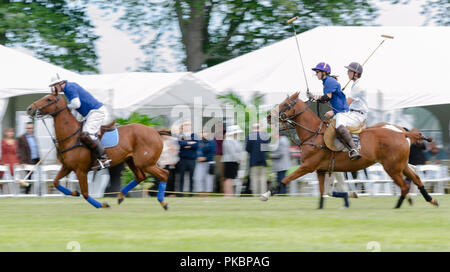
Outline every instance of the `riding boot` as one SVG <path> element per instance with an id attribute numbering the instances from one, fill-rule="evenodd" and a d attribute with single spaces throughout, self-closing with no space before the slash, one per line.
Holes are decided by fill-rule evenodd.
<path id="1" fill-rule="evenodd" d="M 94 139 L 95 146 L 94 151 L 97 158 L 101 163 L 102 169 L 104 168 L 108 168 L 110 165 L 111 160 L 108 157 L 105 150 L 102 145 L 100 141 L 97 138 L 95 141 Z"/>
<path id="2" fill-rule="evenodd" d="M 97 159 L 99 160 L 100 164 L 98 168 L 101 169 L 106 168 L 110 166 L 110 161 L 111 161 L 107 156 L 105 151 L 103 147 L 98 139 L 92 139 L 87 132 L 83 132 L 80 138 L 83 143 L 90 149 L 94 152 Z M 93 167 L 96 168 L 98 167 Z"/>
<path id="3" fill-rule="evenodd" d="M 346 128 L 345 126 L 341 125 L 336 129 L 336 130 L 338 138 L 349 150 L 349 155 L 351 160 L 353 160 L 361 158 L 361 156 L 357 149 L 357 148 L 350 133 Z"/>

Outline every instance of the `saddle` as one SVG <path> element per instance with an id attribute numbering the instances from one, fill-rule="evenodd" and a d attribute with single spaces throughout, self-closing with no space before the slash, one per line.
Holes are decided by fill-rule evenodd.
<path id="1" fill-rule="evenodd" d="M 330 150 L 335 151 L 342 151 L 347 148 L 337 139 L 336 134 L 336 121 L 337 120 L 333 119 L 329 121 L 329 124 L 324 134 L 324 140 L 325 144 Z M 359 146 L 359 135 L 366 126 L 366 122 L 364 120 L 364 123 L 359 126 L 353 127 L 348 126 L 346 127 L 352 135 L 353 139 L 358 146 Z"/>
<path id="2" fill-rule="evenodd" d="M 116 120 L 112 120 L 111 122 L 105 125 L 103 125 L 100 127 L 99 138 L 101 139 L 105 133 L 105 132 L 114 131 L 116 129 L 115 124 L 116 124 Z"/>

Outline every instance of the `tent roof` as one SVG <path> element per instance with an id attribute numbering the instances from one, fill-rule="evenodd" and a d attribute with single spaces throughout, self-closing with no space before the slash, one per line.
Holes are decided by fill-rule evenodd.
<path id="1" fill-rule="evenodd" d="M 125 116 L 140 108 L 168 108 L 180 105 L 185 105 L 190 106 L 194 105 L 194 97 L 201 97 L 203 105 L 217 104 L 215 89 L 200 80 L 193 74 L 189 72 L 171 73 L 151 73 L 133 72 L 131 73 L 103 74 L 104 75 L 85 75 L 79 80 L 79 84 L 87 89 L 96 91 L 113 90 L 111 97 L 102 99 L 106 103 L 112 106 L 116 114 Z"/>
<path id="2" fill-rule="evenodd" d="M 52 76 L 58 73 L 60 77 L 78 83 L 107 105 L 112 107 L 116 115 L 125 116 L 142 107 L 169 108 L 178 105 L 193 106 L 195 97 L 201 97 L 204 105 L 217 104 L 215 89 L 189 72 L 173 73 L 143 73 L 139 72 L 93 75 L 82 75 L 59 67 L 23 53 L 17 50 L 0 45 L 0 57 L 2 61 L 0 68 L 1 77 L 0 84 L 0 99 L 30 94 L 51 92 L 48 85 Z"/>
<path id="3" fill-rule="evenodd" d="M 2 65 L 0 65 L 0 75 L 2 75 L 0 82 L 0 99 L 14 96 L 37 93 L 49 93 L 50 91 L 48 85 L 52 76 L 58 73 L 61 78 L 78 78 L 80 75 L 65 69 L 30 56 L 17 50 L 0 45 L 0 58 L 2 61 Z"/>
<path id="4" fill-rule="evenodd" d="M 343 87 L 348 80 L 347 71 L 344 67 L 354 60 L 362 64 L 382 41 L 382 34 L 394 36 L 393 40 L 387 39 L 364 66 L 363 80 L 368 88 L 369 107 L 379 108 L 377 93 L 379 90 L 383 95 L 383 110 L 418 106 L 450 103 L 447 81 L 450 75 L 450 71 L 447 67 L 450 63 L 450 27 L 319 27 L 297 35 L 310 92 L 321 94 L 323 88 L 321 83 L 310 69 L 323 60 L 332 66 L 332 74 L 339 75 L 339 81 Z M 233 90 L 245 98 L 249 97 L 254 90 L 267 94 L 265 102 L 280 103 L 286 95 L 299 90 L 305 99 L 306 84 L 295 39 L 291 37 L 284 40 L 196 73 L 199 78 L 211 83 L 216 89 L 224 91 Z"/>

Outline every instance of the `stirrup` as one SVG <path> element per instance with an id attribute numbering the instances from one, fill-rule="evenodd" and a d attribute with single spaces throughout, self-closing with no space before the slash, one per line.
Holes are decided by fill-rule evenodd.
<path id="1" fill-rule="evenodd" d="M 100 170 L 105 169 L 109 167 L 110 167 L 110 164 L 111 160 L 109 159 L 105 159 L 107 160 L 103 161 L 103 163 L 101 159 L 97 159 L 98 164 L 92 167 L 92 170 Z"/>
<path id="2" fill-rule="evenodd" d="M 362 157 L 360 153 L 355 149 L 351 149 L 349 152 L 349 156 L 351 160 L 353 160 L 358 159 Z"/>

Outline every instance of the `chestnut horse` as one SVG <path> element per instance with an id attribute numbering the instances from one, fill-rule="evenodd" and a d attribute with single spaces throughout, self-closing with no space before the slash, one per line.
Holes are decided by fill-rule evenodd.
<path id="1" fill-rule="evenodd" d="M 53 117 L 57 148 L 58 159 L 63 165 L 54 180 L 53 183 L 56 188 L 66 195 L 79 196 L 79 192 L 70 190 L 60 185 L 59 180 L 65 177 L 72 171 L 74 171 L 79 181 L 82 196 L 91 204 L 97 208 L 105 208 L 109 207 L 108 202 L 100 203 L 89 196 L 88 189 L 87 174 L 96 163 L 96 158 L 86 146 L 80 143 L 80 136 L 82 128 L 82 123 L 78 122 L 67 106 L 66 100 L 61 98 L 58 93 L 47 95 L 31 104 L 27 109 L 27 113 L 32 117 L 38 117 L 49 115 Z M 166 184 L 168 177 L 168 171 L 158 167 L 157 162 L 163 149 L 163 143 L 160 134 L 156 129 L 140 124 L 131 124 L 117 127 L 120 141 L 115 147 L 106 148 L 106 152 L 111 161 L 111 167 L 125 161 L 136 178 L 131 183 L 121 190 L 118 197 L 119 204 L 123 201 L 124 197 L 128 191 L 147 178 L 145 173 L 148 173 L 160 179 L 160 187 Z M 158 199 L 163 208 L 167 210 L 168 206 L 164 199 L 164 190 L 162 190 L 162 198 L 159 192 Z"/>
<path id="2" fill-rule="evenodd" d="M 365 168 L 378 162 L 382 164 L 385 170 L 393 180 L 401 188 L 401 195 L 395 208 L 399 209 L 411 186 L 403 179 L 403 175 L 411 179 L 417 185 L 425 200 L 438 207 L 438 201 L 432 198 L 427 192 L 419 177 L 408 165 L 410 148 L 407 138 L 414 142 L 424 139 L 420 133 L 406 132 L 399 132 L 378 126 L 370 127 L 365 129 L 360 133 L 361 151 L 362 158 L 351 161 L 347 152 L 333 152 L 325 146 L 324 139 L 324 133 L 327 127 L 325 122 L 320 119 L 302 100 L 298 98 L 299 93 L 297 92 L 283 101 L 276 109 L 272 111 L 268 118 L 276 116 L 281 124 L 289 124 L 294 126 L 297 134 L 301 142 L 301 158 L 302 162 L 299 168 L 282 180 L 282 184 L 286 184 L 308 173 L 316 171 L 318 176 L 320 192 L 320 198 L 319 209 L 323 208 L 324 183 L 325 173 L 334 171 L 339 172 L 354 172 Z"/>

